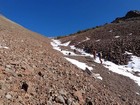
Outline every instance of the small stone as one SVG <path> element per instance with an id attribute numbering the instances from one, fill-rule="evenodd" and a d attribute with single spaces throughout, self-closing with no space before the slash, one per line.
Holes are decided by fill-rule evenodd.
<path id="1" fill-rule="evenodd" d="M 18 77 L 22 77 L 22 74 L 18 74 Z"/>
<path id="2" fill-rule="evenodd" d="M 90 75 L 93 73 L 86 67 L 85 72 Z"/>
<path id="3" fill-rule="evenodd" d="M 11 68 L 11 65 L 6 65 L 6 68 Z"/>
<path id="4" fill-rule="evenodd" d="M 42 77 L 45 76 L 40 72 L 38 72 L 38 75 Z"/>
<path id="5" fill-rule="evenodd" d="M 67 105 L 71 105 L 73 101 L 72 98 L 68 98 L 70 99 L 67 99 L 66 103 Z"/>
<path id="6" fill-rule="evenodd" d="M 67 92 L 63 90 L 61 90 L 58 92 L 62 95 L 66 96 Z"/>
<path id="7" fill-rule="evenodd" d="M 64 98 L 60 95 L 56 97 L 56 102 L 65 104 L 65 102 Z"/>
<path id="8" fill-rule="evenodd" d="M 7 99 L 11 99 L 13 97 L 9 94 L 7 94 L 6 97 Z"/>

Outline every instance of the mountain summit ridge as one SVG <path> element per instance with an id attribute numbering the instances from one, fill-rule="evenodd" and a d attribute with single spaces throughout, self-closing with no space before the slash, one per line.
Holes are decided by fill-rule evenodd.
<path id="1" fill-rule="evenodd" d="M 119 17 L 115 19 L 112 23 L 116 23 L 124 21 L 128 21 L 138 19 L 140 20 L 140 11 L 136 10 L 132 10 L 128 12 L 127 12 L 125 16 L 123 17 Z"/>

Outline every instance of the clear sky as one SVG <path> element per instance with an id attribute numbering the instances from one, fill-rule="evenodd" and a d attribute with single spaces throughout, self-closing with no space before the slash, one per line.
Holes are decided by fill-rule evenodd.
<path id="1" fill-rule="evenodd" d="M 98 25 L 102 25 L 109 22 L 113 21 L 116 17 L 120 17 L 125 15 L 129 10 L 140 10 L 140 0 L 0 0 L 0 13 L 8 18 L 13 21 L 31 30 L 39 33 L 48 37 L 62 35 L 66 35 L 77 32 L 77 31 L 85 29 L 94 27 Z"/>

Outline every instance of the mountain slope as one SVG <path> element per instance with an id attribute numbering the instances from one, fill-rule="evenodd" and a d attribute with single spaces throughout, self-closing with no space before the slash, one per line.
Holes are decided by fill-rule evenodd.
<path id="1" fill-rule="evenodd" d="M 129 97 L 129 95 L 123 96 L 123 93 L 117 93 L 104 85 L 100 80 L 97 80 L 70 63 L 66 61 L 62 54 L 55 51 L 50 44 L 51 40 L 40 35 L 36 33 L 30 31 L 14 23 L 2 16 L 0 16 L 0 95 L 1 93 L 0 102 L 1 105 L 62 105 L 91 105 L 95 104 L 96 105 L 113 105 L 111 104 L 118 105 L 134 104 L 138 105 L 140 100 L 139 96 L 132 92 L 138 92 L 136 87 L 133 91 L 130 90 L 131 94 L 136 97 Z M 131 101 L 122 99 L 126 96 L 126 99 L 130 99 Z"/>
<path id="2" fill-rule="evenodd" d="M 111 61 L 117 64 L 127 64 L 130 59 L 129 55 L 125 54 L 125 51 L 130 52 L 139 57 L 140 57 L 140 15 L 138 11 L 138 14 L 136 16 L 131 13 L 133 13 L 131 10 L 129 13 L 127 13 L 125 17 L 119 18 L 118 18 L 112 23 L 97 27 L 92 29 L 84 30 L 80 32 L 61 38 L 62 43 L 63 42 L 66 42 L 71 41 L 71 45 L 75 45 L 76 47 L 84 49 L 86 52 L 91 53 L 92 53 L 93 49 L 95 49 L 98 51 L 96 52 L 102 51 L 104 60 L 105 59 Z M 85 39 L 90 39 L 88 40 Z M 136 17 L 133 17 L 134 16 Z"/>

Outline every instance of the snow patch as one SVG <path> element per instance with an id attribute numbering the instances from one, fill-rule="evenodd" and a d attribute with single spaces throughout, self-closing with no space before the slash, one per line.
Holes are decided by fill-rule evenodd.
<path id="1" fill-rule="evenodd" d="M 90 40 L 90 38 L 86 37 L 86 41 Z"/>
<path id="2" fill-rule="evenodd" d="M 137 95 L 140 95 L 140 93 L 136 92 Z"/>
<path id="3" fill-rule="evenodd" d="M 98 79 L 103 80 L 103 78 L 99 75 L 101 74 L 97 74 L 93 73 L 92 75 L 93 77 Z"/>
<path id="4" fill-rule="evenodd" d="M 129 35 L 132 35 L 132 33 L 129 33 Z"/>
<path id="5" fill-rule="evenodd" d="M 99 39 L 97 40 L 95 41 L 98 42 L 101 40 Z"/>
<path id="6" fill-rule="evenodd" d="M 86 37 L 86 39 L 80 42 L 78 42 L 78 44 L 82 43 L 86 41 L 90 40 L 90 38 Z"/>
<path id="7" fill-rule="evenodd" d="M 129 61 L 127 66 L 128 68 L 132 68 L 134 72 L 135 71 L 139 71 L 140 73 L 140 57 L 134 56 L 132 54 L 131 59 L 131 61 Z"/>
<path id="8" fill-rule="evenodd" d="M 112 30 L 109 31 L 110 33 L 114 31 Z"/>
<path id="9" fill-rule="evenodd" d="M 64 46 L 67 46 L 72 42 L 70 41 L 62 44 L 60 45 Z"/>
<path id="10" fill-rule="evenodd" d="M 121 36 L 115 36 L 115 38 L 119 38 Z"/>
<path id="11" fill-rule="evenodd" d="M 61 43 L 61 41 L 53 39 L 52 40 L 53 42 L 51 43 L 53 43 L 58 46 L 58 45 L 61 46 L 68 46 L 69 45 L 71 41 L 65 43 Z"/>
<path id="12" fill-rule="evenodd" d="M 92 69 L 94 68 L 90 67 L 84 63 L 82 62 L 77 61 L 77 60 L 65 57 L 66 61 L 67 60 L 78 67 L 79 68 L 83 70 L 85 70 L 87 68 L 90 70 L 94 70 Z"/>
<path id="13" fill-rule="evenodd" d="M 132 53 L 125 51 L 124 55 L 125 54 L 132 55 Z"/>
<path id="14" fill-rule="evenodd" d="M 61 44 L 62 43 L 58 40 L 54 40 L 53 38 L 53 42 L 51 42 L 52 47 L 53 45 L 53 49 L 54 49 L 61 52 L 62 54 L 67 55 L 74 56 L 78 56 L 78 55 L 71 51 L 63 50 L 59 47 L 61 46 L 65 46 L 69 45 L 70 42 L 68 42 Z"/>

